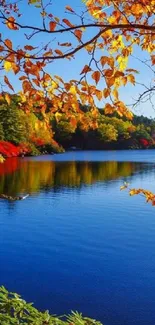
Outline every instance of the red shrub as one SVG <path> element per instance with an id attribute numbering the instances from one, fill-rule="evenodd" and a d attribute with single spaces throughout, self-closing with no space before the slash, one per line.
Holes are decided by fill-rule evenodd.
<path id="1" fill-rule="evenodd" d="M 19 153 L 19 155 L 24 155 L 22 154 L 27 155 L 31 153 L 31 149 L 29 144 L 27 143 L 20 143 L 18 147 Z"/>
<path id="2" fill-rule="evenodd" d="M 17 147 L 14 145 L 8 142 L 4 141 L 0 141 L 0 154 L 3 154 L 1 155 L 7 158 L 10 157 L 15 157 L 19 155 L 19 151 L 18 147 Z"/>
<path id="3" fill-rule="evenodd" d="M 141 144 L 145 147 L 147 147 L 149 145 L 149 141 L 143 138 L 139 140 Z"/>
<path id="4" fill-rule="evenodd" d="M 37 137 L 32 137 L 31 140 L 33 144 L 37 147 L 40 147 L 45 145 L 45 140 Z"/>

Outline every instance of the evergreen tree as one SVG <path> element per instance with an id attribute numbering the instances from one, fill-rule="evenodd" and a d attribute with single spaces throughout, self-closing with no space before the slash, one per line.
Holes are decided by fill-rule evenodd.
<path id="1" fill-rule="evenodd" d="M 4 136 L 3 127 L 2 123 L 0 121 L 0 140 L 4 140 Z"/>
<path id="2" fill-rule="evenodd" d="M 21 142 L 25 141 L 25 140 L 27 136 L 25 121 L 23 112 L 17 107 L 16 103 L 12 101 L 10 105 L 4 103 L 0 105 L 0 132 L 0 138 L 13 143 L 15 144 L 19 144 Z"/>

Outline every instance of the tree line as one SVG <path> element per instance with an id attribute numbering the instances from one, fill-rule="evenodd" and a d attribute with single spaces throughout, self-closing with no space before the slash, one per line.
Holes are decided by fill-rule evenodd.
<path id="1" fill-rule="evenodd" d="M 47 103 L 47 108 L 43 115 L 38 102 L 33 110 L 27 111 L 23 109 L 18 95 L 13 95 L 9 104 L 2 96 L 0 102 L 0 152 L 2 156 L 6 157 L 22 155 L 37 155 L 43 153 L 63 152 L 74 147 L 78 149 L 100 149 L 128 149 L 151 148 L 155 148 L 155 120 L 142 116 L 138 116 L 134 115 L 132 121 L 120 116 L 116 113 L 111 115 L 105 115 L 104 110 L 98 109 L 95 111 L 89 106 L 80 105 L 78 113 L 71 109 L 69 114 L 66 114 L 63 108 L 59 109 L 59 113 Z"/>

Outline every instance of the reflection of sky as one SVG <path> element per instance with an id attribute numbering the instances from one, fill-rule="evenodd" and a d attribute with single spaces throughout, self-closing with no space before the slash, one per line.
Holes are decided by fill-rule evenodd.
<path id="1" fill-rule="evenodd" d="M 48 66 L 48 72 L 54 75 L 54 74 L 59 75 L 67 81 L 69 80 L 78 78 L 79 74 L 89 58 L 86 52 L 83 49 L 81 52 L 76 54 L 75 59 L 71 62 L 68 60 L 60 60 L 55 62 Z M 53 5 L 51 8 L 51 12 L 56 16 L 64 18 L 65 17 L 69 19 L 74 23 L 76 19 L 70 15 L 64 15 L 64 6 L 69 5 L 78 11 L 81 11 L 83 7 L 81 0 L 74 0 L 74 4 L 72 0 L 61 0 L 61 7 L 59 1 L 54 1 Z M 23 8 L 21 8 L 25 15 L 20 20 L 25 24 L 29 23 L 30 24 L 38 26 L 40 21 L 39 12 L 32 6 L 27 6 L 26 3 L 28 1 L 22 1 L 20 5 Z M 132 68 L 138 69 L 141 71 L 137 78 L 138 82 L 147 83 L 145 84 L 149 85 L 152 75 L 148 68 L 141 63 L 132 57 L 129 62 L 129 67 Z M 121 95 L 126 104 L 130 104 L 134 101 L 132 100 L 137 98 L 142 89 L 140 85 L 135 87 L 131 85 L 121 89 Z M 21 32 L 12 31 L 1 26 L 1 33 L 5 35 L 5 38 L 10 38 L 15 45 L 23 46 L 25 43 L 25 39 L 22 37 L 23 33 Z M 49 38 L 49 36 L 45 34 L 38 34 L 31 41 L 26 43 L 36 46 L 40 43 L 44 45 L 50 41 L 51 41 L 51 45 L 56 42 L 55 35 Z M 148 102 L 140 105 L 134 112 L 137 114 L 143 114 L 149 116 L 154 116 L 154 112 L 150 103 Z M 148 57 L 145 51 L 143 52 L 136 46 L 134 50 L 134 55 L 142 60 Z M 9 73 L 10 82 L 11 81 L 15 87 L 15 91 L 20 89 L 20 84 L 17 77 L 16 77 Z M 68 34 L 61 34 L 59 41 L 68 42 Z M 102 102 L 97 102 L 97 105 L 102 108 L 105 104 Z M 91 37 L 94 33 L 93 29 L 91 29 L 88 35 Z M 105 87 L 100 83 L 101 90 Z M 101 50 L 101 55 L 105 55 L 105 51 L 104 54 Z"/>

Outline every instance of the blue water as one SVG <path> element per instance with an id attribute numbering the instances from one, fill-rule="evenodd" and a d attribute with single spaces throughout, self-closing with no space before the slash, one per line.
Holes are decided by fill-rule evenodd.
<path id="1" fill-rule="evenodd" d="M 124 181 L 129 181 L 132 187 L 142 187 L 155 192 L 155 151 L 151 150 L 145 151 L 74 152 L 44 157 L 8 160 L 0 171 L 0 193 L 15 195 L 29 193 L 30 197 L 23 201 L 9 202 L 5 200 L 0 200 L 0 283 L 6 286 L 9 290 L 18 292 L 28 301 L 33 301 L 35 306 L 43 310 L 48 308 L 52 314 L 67 314 L 72 310 L 77 310 L 88 316 L 100 320 L 106 325 L 151 325 L 155 324 L 155 207 L 145 203 L 144 197 L 129 197 L 127 191 L 120 191 L 120 187 Z"/>

